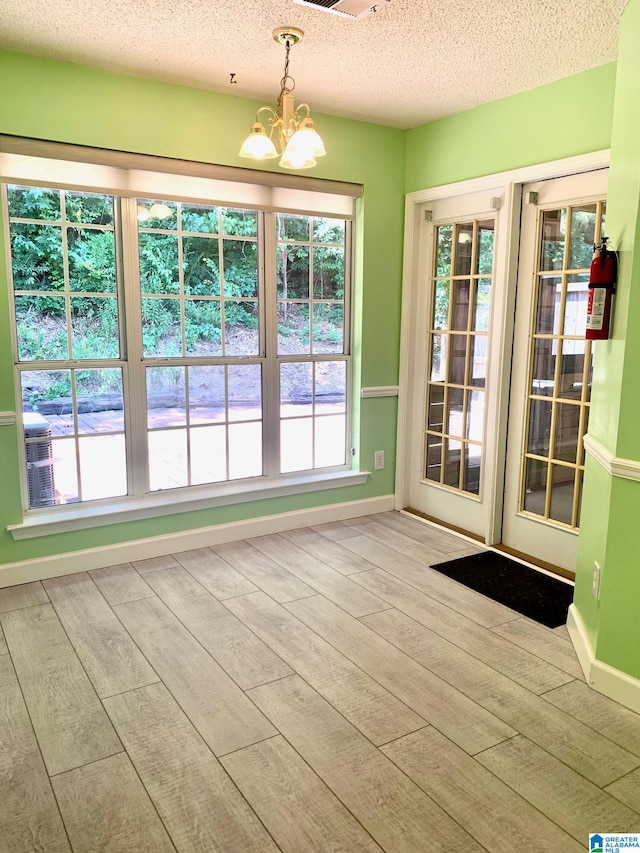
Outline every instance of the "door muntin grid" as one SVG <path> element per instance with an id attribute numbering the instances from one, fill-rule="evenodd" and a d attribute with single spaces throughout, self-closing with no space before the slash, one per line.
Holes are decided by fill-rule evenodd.
<path id="1" fill-rule="evenodd" d="M 604 229 L 606 203 L 599 200 L 584 204 L 560 206 L 540 211 L 538 227 L 538 243 L 529 363 L 523 459 L 519 511 L 547 520 L 560 527 L 578 529 L 584 464 L 583 438 L 588 426 L 593 359 L 592 343 L 585 339 L 589 270 L 593 243 L 599 241 Z"/>
<path id="2" fill-rule="evenodd" d="M 475 219 L 436 226 L 434 233 L 434 261 L 430 284 L 432 305 L 429 333 L 429 352 L 423 470 L 424 478 L 429 482 L 478 497 L 480 493 L 483 444 L 487 346 L 489 331 L 489 313 L 493 268 L 495 221 L 491 219 Z"/>

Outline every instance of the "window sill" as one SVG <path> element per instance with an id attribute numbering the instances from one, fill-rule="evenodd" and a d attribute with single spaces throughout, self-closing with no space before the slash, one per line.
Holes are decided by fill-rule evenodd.
<path id="1" fill-rule="evenodd" d="M 332 471 L 330 472 L 288 476 L 275 479 L 265 479 L 230 483 L 220 486 L 158 493 L 142 498 L 128 498 L 117 501 L 88 503 L 81 507 L 77 504 L 56 509 L 36 510 L 28 513 L 21 524 L 9 525 L 7 529 L 15 540 L 29 539 L 48 535 L 85 529 L 232 504 L 305 493 L 339 487 L 365 484 L 371 472 Z"/>

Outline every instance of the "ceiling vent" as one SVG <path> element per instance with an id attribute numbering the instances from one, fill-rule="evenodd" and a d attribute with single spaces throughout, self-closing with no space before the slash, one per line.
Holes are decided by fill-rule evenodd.
<path id="1" fill-rule="evenodd" d="M 352 0 L 294 0 L 292 1 L 308 7 L 325 11 L 346 18 L 353 20 L 360 20 L 378 11 L 390 2 L 390 0 Z"/>

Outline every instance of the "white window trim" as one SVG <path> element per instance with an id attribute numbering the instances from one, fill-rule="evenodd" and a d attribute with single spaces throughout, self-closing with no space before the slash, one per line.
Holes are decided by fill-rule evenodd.
<path id="1" fill-rule="evenodd" d="M 143 196 L 239 207 L 267 212 L 286 212 L 314 216 L 331 216 L 353 221 L 356 199 L 362 196 L 362 185 L 249 170 L 11 137 L 0 135 L 0 183 L 48 186 L 52 188 L 108 193 L 127 198 Z M 44 509 L 23 509 L 23 523 L 6 526 L 16 540 L 221 506 L 366 483 L 369 475 L 349 467 L 353 459 L 351 436 L 351 406 L 347 405 L 346 462 L 344 466 L 181 488 L 141 495 L 133 495 Z M 346 349 L 334 357 L 347 360 L 347 400 L 352 390 L 350 341 L 351 329 L 350 300 L 346 300 L 345 311 Z M 349 276 L 353 282 L 350 245 L 345 245 Z M 312 361 L 329 359 L 331 354 L 322 354 L 319 359 L 301 354 L 299 359 Z M 25 466 L 23 459 L 21 478 L 23 493 L 27 495 Z M 20 413 L 10 422 L 22 424 Z M 276 354 L 275 364 L 281 360 Z"/>

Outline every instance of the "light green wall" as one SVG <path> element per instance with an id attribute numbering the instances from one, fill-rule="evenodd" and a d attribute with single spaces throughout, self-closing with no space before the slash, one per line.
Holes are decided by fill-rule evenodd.
<path id="1" fill-rule="evenodd" d="M 640 63 L 637 56 L 640 39 L 640 0 L 632 0 L 622 16 L 612 135 L 607 218 L 607 232 L 620 254 L 620 269 L 612 341 L 596 344 L 596 362 L 589 432 L 613 455 L 640 462 L 640 396 L 638 392 L 638 370 L 640 363 L 640 343 L 637 332 L 640 325 L 640 137 Z M 638 558 L 637 531 L 640 514 L 640 482 L 612 476 L 594 461 L 586 469 L 576 584 L 576 605 L 598 659 L 636 678 L 640 678 L 640 563 Z M 602 567 L 600 599 L 596 601 L 590 592 L 594 559 Z"/>
<path id="2" fill-rule="evenodd" d="M 253 120 L 257 104 L 250 101 L 5 51 L 0 53 L 0 133 L 236 166 L 246 165 L 236 154 Z M 329 153 L 314 170 L 313 177 L 364 183 L 357 244 L 356 359 L 361 366 L 361 383 L 365 386 L 397 384 L 398 376 L 404 177 L 404 131 L 326 116 L 314 115 Z M 21 520 L 16 453 L 16 432 L 14 427 L 0 426 L 0 463 L 3 483 L 0 492 L 0 563 L 65 552 L 323 504 L 393 493 L 397 410 L 395 398 L 363 399 L 357 417 L 361 469 L 373 469 L 373 450 L 386 450 L 387 469 L 372 474 L 367 485 L 322 491 L 300 496 L 260 501 L 65 534 L 15 542 L 4 528 Z M 4 261 L 0 257 L 0 410 L 14 410 L 15 404 L 9 338 L 8 304 Z"/>
<path id="3" fill-rule="evenodd" d="M 609 148 L 615 78 L 615 62 L 517 95 L 489 103 L 408 131 L 406 161 L 406 192 L 413 191 L 594 151 Z M 598 121 L 592 120 L 597 105 Z"/>

